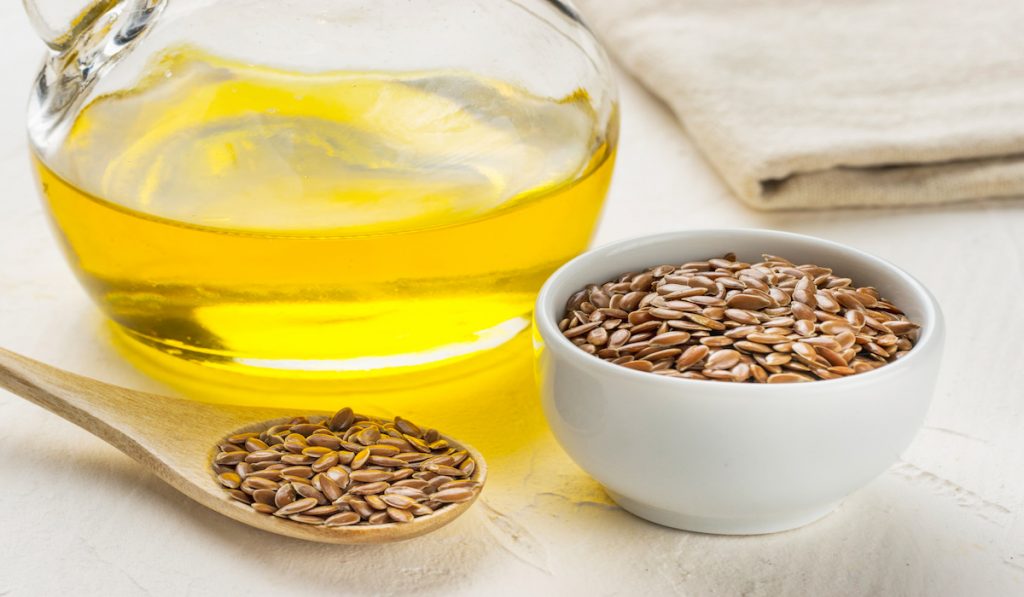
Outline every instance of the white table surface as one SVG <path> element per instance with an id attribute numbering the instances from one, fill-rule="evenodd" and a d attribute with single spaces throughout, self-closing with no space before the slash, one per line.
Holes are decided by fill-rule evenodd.
<path id="1" fill-rule="evenodd" d="M 1010 201 L 914 210 L 768 214 L 747 210 L 729 195 L 665 108 L 625 75 L 620 76 L 623 124 L 619 164 L 597 243 L 648 232 L 727 225 L 774 228 L 812 234 L 854 245 L 900 264 L 930 287 L 943 305 L 950 329 L 944 367 L 926 424 L 899 462 L 822 521 L 799 530 L 771 536 L 735 538 L 678 532 L 646 523 L 611 505 L 598 486 L 570 462 L 541 425 L 526 358 L 480 382 L 480 408 L 469 407 L 450 432 L 492 452 L 492 478 L 480 503 L 454 524 L 425 538 L 390 546 L 338 547 L 278 539 L 223 518 L 181 496 L 114 449 L 68 423 L 2 391 L 0 401 L 0 595 L 106 594 L 285 595 L 301 593 L 419 594 L 772 595 L 1024 595 L 1024 361 L 1021 357 L 1024 334 L 1024 202 Z M 0 345 L 68 369 L 130 387 L 176 393 L 132 369 L 113 349 L 97 313 L 62 260 L 30 174 L 24 130 L 24 105 L 41 51 L 15 1 L 0 6 L 0 280 Z M 511 436 L 500 441 L 492 431 L 505 429 Z"/>

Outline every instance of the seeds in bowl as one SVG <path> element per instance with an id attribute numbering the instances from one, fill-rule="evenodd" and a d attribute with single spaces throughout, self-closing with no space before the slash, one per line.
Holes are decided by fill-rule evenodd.
<path id="1" fill-rule="evenodd" d="M 920 327 L 872 287 L 856 287 L 852 279 L 834 274 L 830 268 L 811 264 L 797 265 L 782 257 L 764 254 L 760 263 L 739 262 L 733 252 L 721 257 L 675 265 L 661 265 L 638 272 L 630 272 L 602 284 L 592 284 L 570 296 L 559 328 L 564 336 L 583 351 L 620 366 L 670 377 L 734 382 L 785 383 L 835 379 L 872 370 L 905 356 L 912 348 Z"/>
<path id="2" fill-rule="evenodd" d="M 222 440 L 212 461 L 214 474 L 231 498 L 249 506 L 257 512 L 288 519 L 299 523 L 332 527 L 411 522 L 448 506 L 473 500 L 481 489 L 481 483 L 475 480 L 476 462 L 468 452 L 444 438 L 435 429 L 424 429 L 399 416 L 390 421 L 356 414 L 349 408 L 343 408 L 331 417 L 301 417 L 258 431 L 235 434 Z"/>

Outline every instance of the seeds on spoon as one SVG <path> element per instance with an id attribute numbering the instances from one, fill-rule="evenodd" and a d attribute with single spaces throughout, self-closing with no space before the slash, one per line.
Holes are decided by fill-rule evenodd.
<path id="1" fill-rule="evenodd" d="M 285 424 L 273 425 L 262 431 L 235 434 L 222 441 L 211 462 L 217 482 L 224 487 L 230 498 L 248 505 L 257 512 L 304 524 L 329 527 L 411 522 L 417 517 L 429 515 L 452 504 L 470 501 L 480 492 L 481 483 L 472 478 L 477 465 L 468 452 L 442 438 L 436 430 L 424 429 L 401 417 L 388 421 L 356 414 L 344 407 L 331 417 L 298 417 Z"/>
<path id="2" fill-rule="evenodd" d="M 760 263 L 741 262 L 731 253 L 723 257 L 685 263 L 679 266 L 663 265 L 625 274 L 602 284 L 592 284 L 570 296 L 559 330 L 581 350 L 623 367 L 665 376 L 738 382 L 785 383 L 832 379 L 869 371 L 903 357 L 912 349 L 919 326 L 871 287 L 856 287 L 850 278 L 834 275 L 831 269 L 811 264 L 799 265 L 781 257 L 763 254 Z M 228 450 L 223 456 L 228 462 L 238 457 Z"/>

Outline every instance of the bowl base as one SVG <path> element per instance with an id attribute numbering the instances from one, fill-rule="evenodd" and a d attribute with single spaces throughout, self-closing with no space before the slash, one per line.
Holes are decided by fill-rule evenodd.
<path id="1" fill-rule="evenodd" d="M 782 515 L 769 517 L 727 518 L 707 517 L 683 514 L 640 503 L 605 488 L 609 496 L 625 510 L 641 518 L 657 524 L 681 530 L 711 534 L 728 535 L 754 535 L 776 533 L 799 528 L 823 518 L 829 514 L 838 506 L 839 501 L 823 507 L 786 513 Z"/>

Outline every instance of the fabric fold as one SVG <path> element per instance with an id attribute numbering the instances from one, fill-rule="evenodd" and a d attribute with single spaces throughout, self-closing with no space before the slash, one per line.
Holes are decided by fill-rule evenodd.
<path id="1" fill-rule="evenodd" d="M 825 2 L 798 0 L 576 0 L 585 19 L 623 65 L 672 108 L 696 144 L 739 197 L 755 207 L 769 209 L 915 205 L 1024 195 L 1024 14 L 1024 3 L 987 0 L 966 3 L 949 0 L 832 0 Z"/>

